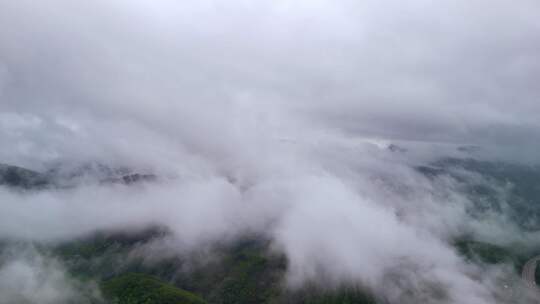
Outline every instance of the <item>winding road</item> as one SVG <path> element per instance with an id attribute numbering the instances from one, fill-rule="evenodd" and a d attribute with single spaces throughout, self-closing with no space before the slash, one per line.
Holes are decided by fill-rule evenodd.
<path id="1" fill-rule="evenodd" d="M 540 260 L 540 256 L 537 256 L 531 259 L 524 265 L 522 273 L 522 279 L 525 281 L 526 285 L 538 291 L 540 291 L 540 290 L 536 284 L 535 276 L 537 265 Z"/>

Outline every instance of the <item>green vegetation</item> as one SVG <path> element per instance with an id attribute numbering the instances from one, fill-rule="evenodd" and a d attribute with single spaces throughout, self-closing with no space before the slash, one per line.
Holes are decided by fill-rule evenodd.
<path id="1" fill-rule="evenodd" d="M 54 256 L 63 261 L 73 277 L 84 280 L 96 280 L 100 282 L 103 290 L 109 300 L 117 299 L 112 303 L 169 303 L 160 298 L 161 302 L 157 302 L 156 293 L 169 292 L 173 287 L 212 304 L 265 304 L 332 304 L 336 303 L 365 304 L 375 304 L 375 300 L 362 289 L 335 289 L 319 285 L 292 291 L 286 289 L 283 284 L 287 267 L 287 261 L 284 255 L 273 253 L 269 250 L 270 242 L 262 236 L 248 236 L 230 245 L 218 244 L 209 250 L 185 255 L 164 257 L 146 260 L 132 252 L 136 249 L 142 248 L 150 242 L 168 235 L 165 229 L 152 228 L 134 233 L 96 233 L 88 237 L 56 245 L 51 251 Z M 136 302 L 140 299 L 150 299 L 154 302 Z M 162 284 L 160 288 L 156 288 L 158 282 Z M 143 288 L 147 284 L 151 285 Z"/>
<path id="2" fill-rule="evenodd" d="M 485 263 L 491 264 L 495 264 L 509 262 L 513 262 L 517 261 L 518 257 L 514 253 L 507 249 L 499 246 L 487 243 L 470 240 L 461 239 L 455 242 L 455 246 L 460 254 L 471 260 L 478 260 Z"/>
<path id="3" fill-rule="evenodd" d="M 481 218 L 488 211 L 494 211 L 504 213 L 506 217 L 512 220 L 526 231 L 536 231 L 540 229 L 540 182 L 540 166 L 535 166 L 502 162 L 492 162 L 467 159 L 448 158 L 436 162 L 428 167 L 418 167 L 417 170 L 429 178 L 436 178 L 440 176 L 450 176 L 456 180 L 463 191 L 474 204 L 468 211 L 470 215 Z"/>
<path id="4" fill-rule="evenodd" d="M 282 303 L 291 303 L 314 304 L 374 304 L 378 303 L 373 296 L 361 289 L 357 288 L 348 288 L 344 287 L 334 290 L 328 290 L 322 289 L 316 286 L 311 286 L 298 291 L 293 292 L 285 297 L 286 299 Z"/>
<path id="5" fill-rule="evenodd" d="M 265 254 L 267 243 L 261 242 L 254 240 L 246 240 L 228 248 L 224 252 L 226 253 L 220 262 L 221 266 L 216 268 L 214 273 L 204 273 L 199 271 L 196 277 L 201 278 L 210 275 L 217 278 L 209 289 L 200 291 L 208 294 L 208 299 L 213 303 L 227 304 L 238 303 L 251 303 L 255 304 L 262 303 L 270 303 L 278 297 L 280 292 L 280 286 L 286 267 L 286 262 L 282 256 L 274 256 Z"/>
<path id="6" fill-rule="evenodd" d="M 129 273 L 103 282 L 101 288 L 105 297 L 118 304 L 205 304 L 206 302 L 197 296 L 191 293 L 169 284 L 163 282 L 157 278 L 142 274 Z"/>
<path id="7" fill-rule="evenodd" d="M 52 254 L 64 262 L 73 276 L 84 279 L 105 279 L 129 272 L 143 272 L 155 275 L 156 273 L 150 272 L 139 268 L 142 263 L 141 258 L 127 258 L 130 252 L 139 246 L 146 244 L 157 238 L 161 237 L 167 233 L 164 229 L 157 227 L 153 227 L 136 232 L 126 233 L 121 231 L 104 233 L 105 232 L 97 232 L 87 237 L 59 244 L 52 249 Z"/>
<path id="8" fill-rule="evenodd" d="M 453 243 L 459 254 L 472 261 L 489 264 L 499 264 L 506 263 L 514 266 L 516 274 L 520 274 L 525 263 L 539 251 L 536 249 L 526 249 L 519 246 L 507 247 L 503 247 L 483 242 L 480 242 L 465 238 L 463 239 L 457 240 Z"/>
<path id="9" fill-rule="evenodd" d="M 338 292 L 340 293 L 331 294 L 316 298 L 308 300 L 305 304 L 376 304 L 374 298 L 368 295 L 364 292 Z"/>

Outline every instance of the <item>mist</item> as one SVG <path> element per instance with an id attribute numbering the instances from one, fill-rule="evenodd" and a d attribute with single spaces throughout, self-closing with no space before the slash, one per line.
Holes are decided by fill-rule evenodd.
<path id="1" fill-rule="evenodd" d="M 89 299 L 98 300 L 102 297 L 94 282 L 82 282 L 74 280 L 65 274 L 65 270 L 59 262 L 49 257 L 42 255 L 35 247 L 29 246 L 18 245 L 11 248 L 0 256 L 0 292 L 2 295 L 0 303 L 71 303 L 75 302 L 80 303 L 92 303 Z"/>
<path id="2" fill-rule="evenodd" d="M 513 276 L 506 266 L 480 266 L 464 260 L 450 244 L 462 234 L 501 245 L 518 243 L 525 247 L 538 242 L 538 233 L 524 229 L 506 213 L 491 209 L 474 215 L 474 204 L 460 180 L 447 175 L 429 179 L 415 168 L 448 157 L 500 160 L 536 166 L 540 139 L 540 90 L 534 81 L 540 78 L 540 4 L 536 1 L 407 1 L 230 1 L 49 1 L 7 0 L 0 5 L 0 162 L 44 172 L 53 168 L 67 173 L 60 178 L 65 184 L 74 171 L 89 164 L 156 175 L 158 181 L 132 186 L 99 183 L 102 176 L 91 170 L 67 187 L 54 187 L 36 191 L 23 191 L 0 187 L 0 238 L 12 241 L 58 242 L 109 229 L 133 230 L 156 224 L 171 229 L 178 252 L 196 249 L 215 241 L 232 240 L 250 231 L 268 236 L 275 251 L 283 252 L 289 261 L 286 284 L 292 288 L 323 278 L 336 286 L 343 283 L 362 284 L 391 303 L 505 303 L 497 280 Z M 70 301 L 73 296 L 63 276 L 52 270 L 53 282 L 38 288 L 56 290 L 49 303 Z M 490 185 L 502 205 L 507 203 L 509 188 L 468 172 L 460 172 L 469 181 Z M 0 263 L 0 291 L 7 288 L 2 279 L 25 264 Z M 31 271 L 21 280 L 34 281 Z M 474 154 L 458 148 L 473 146 Z M 43 267 L 32 262 L 28 269 Z"/>

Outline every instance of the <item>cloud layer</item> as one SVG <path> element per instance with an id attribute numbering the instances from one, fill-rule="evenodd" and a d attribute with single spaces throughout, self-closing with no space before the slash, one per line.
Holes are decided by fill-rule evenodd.
<path id="1" fill-rule="evenodd" d="M 503 1 L 372 1 L 231 1 L 227 3 L 208 1 L 42 1 L 19 0 L 0 3 L 0 145 L 0 161 L 40 170 L 59 164 L 70 168 L 93 161 L 114 168 L 125 167 L 159 174 L 160 183 L 131 188 L 122 185 L 102 186 L 91 183 L 75 188 L 26 193 L 0 188 L 0 236 L 4 238 L 48 241 L 73 237 L 101 229 L 161 224 L 169 226 L 185 247 L 239 235 L 246 231 L 261 231 L 273 237 L 276 249 L 284 251 L 290 261 L 289 281 L 292 286 L 327 273 L 331 282 L 362 282 L 394 301 L 431 300 L 435 303 L 494 303 L 497 299 L 493 273 L 478 281 L 471 273 L 482 271 L 460 259 L 448 242 L 454 237 L 466 233 L 493 240 L 509 238 L 522 241 L 531 237 L 498 213 L 487 219 L 472 219 L 467 212 L 472 203 L 452 178 L 428 179 L 410 167 L 452 153 L 459 144 L 478 145 L 510 158 L 537 160 L 535 153 L 539 139 L 540 90 L 534 81 L 540 78 L 540 4 L 532 0 L 510 3 Z M 392 141 L 413 148 L 411 153 L 394 153 L 385 148 Z M 416 290 L 416 298 L 404 299 L 403 290 Z M 444 288 L 446 296 L 434 296 L 436 288 Z M 402 276 L 411 284 L 400 286 Z"/>

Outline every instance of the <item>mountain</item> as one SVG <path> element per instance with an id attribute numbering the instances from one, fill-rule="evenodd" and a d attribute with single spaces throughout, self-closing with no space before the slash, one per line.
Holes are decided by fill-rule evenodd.
<path id="1" fill-rule="evenodd" d="M 27 189 L 32 188 L 43 188 L 48 186 L 51 184 L 48 176 L 44 174 L 17 166 L 2 164 L 0 164 L 0 185 L 3 185 L 11 187 L 23 188 Z"/>

